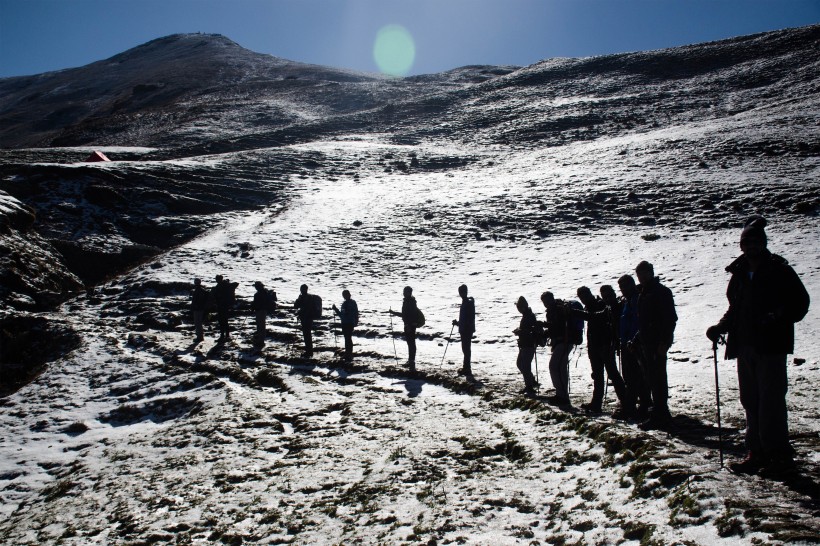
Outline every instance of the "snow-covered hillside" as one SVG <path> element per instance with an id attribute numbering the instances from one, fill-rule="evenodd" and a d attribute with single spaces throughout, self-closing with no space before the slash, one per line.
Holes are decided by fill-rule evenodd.
<path id="1" fill-rule="evenodd" d="M 0 149 L 0 202 L 37 216 L 0 234 L 8 265 L 20 262 L 32 240 L 61 260 L 52 266 L 67 291 L 79 289 L 76 273 L 92 289 L 59 305 L 34 302 L 37 286 L 7 288 L 2 329 L 4 367 L 9 361 L 7 341 L 17 339 L 15 365 L 36 360 L 31 384 L 7 386 L 0 403 L 0 536 L 6 544 L 266 544 L 742 544 L 819 542 L 820 429 L 816 421 L 820 354 L 820 315 L 814 307 L 797 327 L 797 348 L 789 363 L 791 440 L 798 453 L 800 476 L 781 480 L 737 476 L 719 468 L 713 353 L 703 331 L 725 311 L 726 266 L 738 253 L 739 225 L 753 212 L 768 216 L 770 248 L 795 266 L 815 302 L 820 301 L 817 58 L 818 26 L 663 51 L 589 59 L 550 60 L 524 69 L 471 67 L 445 74 L 396 81 L 305 66 L 244 52 L 225 38 L 180 36 L 158 40 L 79 71 L 116 63 L 175 61 L 195 42 L 230 53 L 238 68 L 236 86 L 198 88 L 122 116 L 97 109 L 91 118 L 48 128 L 50 137 L 27 129 L 6 146 L 38 142 L 99 145 L 115 162 L 84 164 L 89 147 Z M 587 415 L 576 409 L 592 395 L 585 346 L 571 354 L 571 409 L 523 397 L 515 359 L 516 298 L 523 294 L 540 315 L 540 292 L 571 298 L 579 286 L 609 285 L 647 259 L 675 295 L 680 319 L 669 361 L 672 432 L 641 432 L 634 423 Z M 333 321 L 319 323 L 316 358 L 304 360 L 291 306 L 304 282 L 330 306 L 349 288 L 362 313 L 352 365 L 339 359 Z M 210 284 L 217 273 L 239 282 L 234 341 L 217 346 L 212 323 L 203 344 L 195 345 L 187 306 L 194 276 Z M 447 345 L 463 282 L 478 302 L 473 382 L 455 374 L 461 354 L 457 336 Z M 402 287 L 411 285 L 428 322 L 420 331 L 418 373 L 401 366 L 407 350 L 387 310 L 400 307 Z M 725 456 L 741 457 L 743 422 L 733 362 L 719 362 Z M 256 279 L 275 289 L 281 302 L 263 346 L 253 346 L 250 300 Z M 26 86 L 72 76 L 68 72 L 0 82 L 0 90 L 16 86 L 16 102 L 3 102 L 0 116 L 20 110 Z M 542 395 L 550 394 L 546 350 L 537 354 Z M 282 114 L 256 119 L 264 104 Z M 18 267 L 11 279 L 32 275 Z"/>

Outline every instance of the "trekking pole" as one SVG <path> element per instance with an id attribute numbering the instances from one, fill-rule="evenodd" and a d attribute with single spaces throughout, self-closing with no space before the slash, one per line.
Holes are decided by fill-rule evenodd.
<path id="1" fill-rule="evenodd" d="M 390 328 L 391 338 L 393 342 L 394 354 L 394 355 L 397 367 L 398 365 L 398 360 L 395 342 L 395 338 L 393 332 L 392 306 L 389 311 L 390 319 Z"/>
<path id="2" fill-rule="evenodd" d="M 336 328 L 336 319 L 335 310 L 334 312 L 334 316 L 332 326 L 334 337 L 334 346 L 337 351 L 338 349 L 338 344 Z"/>
<path id="3" fill-rule="evenodd" d="M 536 382 L 536 390 L 540 390 L 539 374 L 538 370 L 537 351 L 537 344 L 534 348 L 534 352 L 535 366 L 536 372 L 535 376 Z"/>
<path id="4" fill-rule="evenodd" d="M 440 363 L 439 369 L 441 369 L 447 350 L 449 346 L 452 335 L 454 328 L 455 324 L 451 326 L 451 331 L 448 337 L 446 347 L 445 345 L 445 350 Z"/>
<path id="5" fill-rule="evenodd" d="M 717 351 L 718 343 L 724 344 L 724 338 L 721 336 L 717 341 L 713 341 L 713 352 L 715 375 L 715 389 L 716 397 L 717 419 L 719 434 L 719 452 L 720 468 L 724 467 L 723 454 L 722 429 L 721 420 L 719 385 Z"/>

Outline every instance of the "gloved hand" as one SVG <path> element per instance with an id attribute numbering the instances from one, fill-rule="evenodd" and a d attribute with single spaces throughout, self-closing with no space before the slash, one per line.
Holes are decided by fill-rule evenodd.
<path id="1" fill-rule="evenodd" d="M 455 318 L 452 322 L 453 327 L 454 326 L 458 326 L 458 320 L 455 320 Z"/>
<path id="2" fill-rule="evenodd" d="M 707 338 L 711 340 L 714 344 L 718 342 L 722 333 L 720 329 L 716 324 L 707 328 L 706 333 Z"/>

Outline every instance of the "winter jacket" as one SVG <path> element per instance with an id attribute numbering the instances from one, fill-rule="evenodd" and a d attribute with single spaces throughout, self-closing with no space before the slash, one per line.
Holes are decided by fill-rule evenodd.
<path id="1" fill-rule="evenodd" d="M 797 274 L 784 258 L 767 251 L 763 262 L 752 276 L 747 258 L 742 256 L 733 261 L 725 270 L 732 274 L 726 294 L 729 301 L 729 308 L 718 324 L 720 331 L 728 334 L 726 353 L 726 359 L 736 359 L 740 345 L 751 345 L 761 354 L 791 354 L 794 349 L 794 323 L 799 322 L 808 312 L 810 301 L 809 295 Z"/>
<path id="2" fill-rule="evenodd" d="M 588 347 L 611 347 L 613 339 L 613 332 L 610 320 L 610 310 L 600 298 L 596 298 L 591 305 L 585 306 L 584 311 L 573 311 L 578 315 L 582 316 L 588 323 L 587 330 L 587 343 Z"/>
<path id="3" fill-rule="evenodd" d="M 235 302 L 235 290 L 239 283 L 234 282 L 232 283 L 226 280 L 224 280 L 219 283 L 211 290 L 211 294 L 215 302 L 218 309 L 226 310 L 232 307 Z"/>
<path id="4" fill-rule="evenodd" d="M 670 289 L 661 284 L 659 278 L 655 277 L 649 284 L 639 286 L 639 294 L 637 303 L 638 313 L 638 336 L 642 345 L 646 347 L 671 346 L 674 340 L 674 332 L 678 318 L 675 309 L 674 299 Z"/>
<path id="5" fill-rule="evenodd" d="M 460 308 L 458 324 L 458 331 L 461 336 L 472 336 L 475 331 L 475 307 L 474 298 L 468 297 L 463 299 Z"/>
<path id="6" fill-rule="evenodd" d="M 568 308 L 566 303 L 561 300 L 556 300 L 555 305 L 546 308 L 545 315 L 546 319 L 546 323 L 545 327 L 552 346 L 567 342 L 567 336 Z"/>
<path id="7" fill-rule="evenodd" d="M 626 344 L 634 338 L 638 331 L 638 324 L 637 305 L 638 295 L 637 293 L 631 298 L 622 298 L 622 309 L 619 324 L 619 336 L 622 344 Z"/>
<path id="8" fill-rule="evenodd" d="M 209 292 L 201 286 L 196 286 L 192 292 L 191 309 L 194 311 L 205 311 L 207 307 Z"/>
<path id="9" fill-rule="evenodd" d="M 348 299 L 343 302 L 337 313 L 340 318 L 341 325 L 349 325 L 354 326 L 358 324 L 359 311 L 358 310 L 357 303 L 352 299 Z"/>
<path id="10" fill-rule="evenodd" d="M 407 327 L 416 327 L 418 320 L 418 308 L 414 296 L 404 298 L 402 307 L 401 316 L 406 328 Z"/>
<path id="11" fill-rule="evenodd" d="M 315 317 L 315 306 L 313 296 L 310 294 L 300 294 L 296 301 L 293 303 L 297 311 L 297 316 L 303 324 L 312 322 Z"/>
<path id="12" fill-rule="evenodd" d="M 534 331 L 537 321 L 536 317 L 531 308 L 528 307 L 522 315 L 519 326 L 518 341 L 518 347 L 535 347 L 536 343 L 535 342 Z"/>
<path id="13" fill-rule="evenodd" d="M 260 311 L 267 310 L 268 304 L 268 294 L 266 290 L 257 290 L 254 295 L 252 303 L 251 308 L 256 311 Z"/>

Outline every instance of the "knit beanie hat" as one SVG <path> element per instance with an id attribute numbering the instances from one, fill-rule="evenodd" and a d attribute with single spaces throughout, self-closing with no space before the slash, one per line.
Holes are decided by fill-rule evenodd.
<path id="1" fill-rule="evenodd" d="M 745 223 L 741 235 L 741 242 L 749 238 L 753 238 L 761 240 L 763 242 L 767 242 L 767 237 L 764 229 L 768 222 L 761 216 L 751 216 Z"/>

